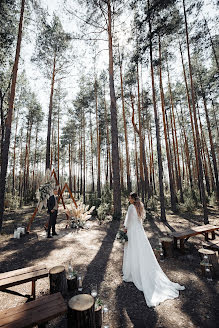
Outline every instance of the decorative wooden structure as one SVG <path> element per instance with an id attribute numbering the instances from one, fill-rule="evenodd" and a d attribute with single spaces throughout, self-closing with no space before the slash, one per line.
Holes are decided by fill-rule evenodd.
<path id="1" fill-rule="evenodd" d="M 60 186 L 58 189 L 59 196 L 58 199 L 58 204 L 61 199 L 64 209 L 66 209 L 65 203 L 63 198 L 62 196 L 65 189 L 67 189 L 70 195 L 70 196 L 76 207 L 77 209 L 77 204 L 68 185 L 66 182 L 64 186 L 61 191 Z M 38 211 L 38 207 L 36 207 L 34 212 L 28 223 L 26 231 L 28 233 L 30 232 L 30 228 L 33 221 Z M 51 177 L 54 176 L 56 183 L 57 187 L 59 184 L 54 168 L 51 173 Z M 69 217 L 67 213 L 66 214 L 67 219 L 69 219 Z M 45 226 L 47 228 L 48 226 L 48 222 Z"/>
<path id="2" fill-rule="evenodd" d="M 50 293 L 52 294 L 57 292 L 61 292 L 62 295 L 65 295 L 67 291 L 67 283 L 65 267 L 63 266 L 56 266 L 49 270 L 50 289 Z"/>
<path id="3" fill-rule="evenodd" d="M 22 284 L 28 282 L 32 282 L 31 295 L 35 300 L 35 285 L 37 280 L 48 276 L 48 271 L 46 267 L 44 266 L 31 266 L 33 267 L 29 267 L 21 269 L 11 271 L 3 273 L 0 274 L 0 291 L 11 293 L 18 295 L 23 296 L 23 295 L 13 291 L 7 289 L 7 288 Z"/>
<path id="4" fill-rule="evenodd" d="M 94 328 L 96 327 L 95 322 L 94 303 L 95 303 L 94 299 L 91 295 L 85 294 L 81 294 L 73 297 L 69 300 L 68 305 L 68 327 L 71 328 Z"/>
<path id="5" fill-rule="evenodd" d="M 23 328 L 32 327 L 38 325 L 38 327 L 46 327 L 46 323 L 51 320 L 67 312 L 67 307 L 61 294 L 56 292 L 56 294 L 44 296 L 38 299 L 22 305 L 8 309 L 6 309 L 0 312 L 0 328 Z"/>
<path id="6" fill-rule="evenodd" d="M 212 266 L 212 272 L 214 275 L 218 275 L 219 273 L 219 268 L 218 259 L 216 254 L 217 253 L 212 250 L 202 248 L 198 250 L 200 256 L 202 260 L 204 259 L 204 255 L 207 255 L 209 260 L 209 262 Z"/>
<path id="7" fill-rule="evenodd" d="M 173 242 L 172 238 L 166 237 L 164 237 L 160 239 L 162 244 L 162 246 L 164 253 L 164 257 L 173 257 Z"/>

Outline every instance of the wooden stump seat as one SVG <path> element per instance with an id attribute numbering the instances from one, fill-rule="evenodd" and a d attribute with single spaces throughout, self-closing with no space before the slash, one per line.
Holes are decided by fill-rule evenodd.
<path id="1" fill-rule="evenodd" d="M 161 243 L 162 243 L 162 247 L 164 252 L 164 256 L 167 257 L 173 257 L 173 242 L 172 238 L 168 237 L 164 237 L 160 239 Z"/>
<path id="2" fill-rule="evenodd" d="M 198 252 L 201 258 L 201 260 L 203 260 L 205 255 L 207 255 L 209 260 L 209 262 L 212 266 L 212 274 L 217 276 L 219 273 L 219 268 L 218 259 L 215 251 L 207 249 L 202 248 L 198 250 Z"/>
<path id="3" fill-rule="evenodd" d="M 6 309 L 0 312 L 0 328 L 21 328 L 32 327 L 38 325 L 42 328 L 46 323 L 54 318 L 67 312 L 67 307 L 61 294 L 59 293 L 41 297 L 38 299 L 14 308 Z"/>
<path id="4" fill-rule="evenodd" d="M 177 241 L 179 238 L 180 242 L 180 248 L 183 252 L 184 248 L 184 243 L 192 236 L 199 235 L 197 234 L 202 234 L 205 236 L 205 240 L 208 241 L 209 239 L 208 234 L 210 231 L 212 235 L 212 239 L 215 239 L 215 231 L 218 230 L 219 230 L 219 225 L 212 225 L 208 224 L 206 225 L 198 226 L 179 232 L 174 232 L 170 235 L 173 237 L 174 243 L 174 247 L 177 248 Z"/>
<path id="5" fill-rule="evenodd" d="M 95 328 L 95 319 L 94 306 L 95 302 L 93 297 L 91 295 L 87 294 L 81 294 L 73 297 L 69 300 L 68 305 L 68 327 L 71 328 Z"/>
<path id="6" fill-rule="evenodd" d="M 60 266 L 56 266 L 50 269 L 49 271 L 50 289 L 50 293 L 52 294 L 57 292 L 61 292 L 62 295 L 65 295 L 67 291 L 67 281 L 65 267 L 61 265 Z"/>
<path id="7" fill-rule="evenodd" d="M 214 241 L 210 240 L 212 241 L 204 242 L 202 244 L 203 248 L 209 249 L 215 251 L 217 251 L 219 254 L 219 240 L 212 240 Z"/>
<path id="8" fill-rule="evenodd" d="M 16 293 L 7 289 L 7 288 L 22 284 L 28 282 L 32 282 L 32 287 L 31 294 L 34 300 L 35 298 L 35 284 L 38 279 L 43 278 L 48 276 L 48 271 L 46 267 L 44 266 L 31 266 L 33 267 L 29 267 L 21 269 L 11 271 L 3 273 L 0 273 L 0 291 L 2 291 L 10 293 Z M 22 295 L 16 292 L 17 295 Z"/>

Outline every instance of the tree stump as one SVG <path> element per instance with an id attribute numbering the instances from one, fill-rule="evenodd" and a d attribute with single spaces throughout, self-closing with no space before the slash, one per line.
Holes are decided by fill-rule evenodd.
<path id="1" fill-rule="evenodd" d="M 102 308 L 100 305 L 99 307 L 95 309 L 95 320 L 96 328 L 101 328 L 102 324 Z"/>
<path id="2" fill-rule="evenodd" d="M 203 260 L 200 264 L 201 270 L 203 276 L 206 277 L 206 266 L 203 262 Z M 212 264 L 209 264 L 208 267 L 210 269 L 212 277 L 214 277 L 213 267 Z"/>
<path id="3" fill-rule="evenodd" d="M 68 328 L 95 328 L 95 320 L 94 303 L 95 305 L 94 299 L 91 295 L 85 294 L 81 294 L 73 297 L 69 300 L 68 305 Z"/>
<path id="4" fill-rule="evenodd" d="M 204 255 L 207 255 L 209 259 L 209 263 L 212 264 L 212 274 L 214 275 L 218 275 L 219 273 L 219 268 L 218 259 L 215 251 L 207 249 L 202 248 L 198 250 L 200 256 L 203 261 Z"/>
<path id="5" fill-rule="evenodd" d="M 161 241 L 164 253 L 164 256 L 167 257 L 173 257 L 173 242 L 172 238 L 168 237 L 164 237 L 160 239 Z"/>
<path id="6" fill-rule="evenodd" d="M 49 270 L 50 289 L 50 294 L 56 293 L 57 292 L 61 292 L 62 295 L 65 295 L 67 291 L 67 282 L 65 268 L 64 266 L 56 266 Z"/>
<path id="7" fill-rule="evenodd" d="M 160 253 L 159 249 L 153 249 L 154 254 L 158 262 L 160 261 Z"/>
<path id="8" fill-rule="evenodd" d="M 69 291 L 73 291 L 77 289 L 77 276 L 73 276 L 71 279 L 67 278 L 67 282 L 68 288 Z"/>

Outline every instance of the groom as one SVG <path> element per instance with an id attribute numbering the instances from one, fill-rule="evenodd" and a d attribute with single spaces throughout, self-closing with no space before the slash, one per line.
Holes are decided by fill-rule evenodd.
<path id="1" fill-rule="evenodd" d="M 52 235 L 57 235 L 56 231 L 55 230 L 56 221 L 57 217 L 58 209 L 58 202 L 57 200 L 58 192 L 56 188 L 54 188 L 53 193 L 54 193 L 53 195 L 49 197 L 48 202 L 48 212 L 50 215 L 48 225 L 48 233 L 47 238 L 52 238 L 52 237 L 50 234 L 51 226 L 52 228 Z"/>

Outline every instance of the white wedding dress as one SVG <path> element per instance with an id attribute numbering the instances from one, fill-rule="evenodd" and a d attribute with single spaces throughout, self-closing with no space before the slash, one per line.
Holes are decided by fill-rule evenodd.
<path id="1" fill-rule="evenodd" d="M 173 299 L 179 297 L 179 290 L 184 290 L 185 287 L 170 281 L 162 270 L 156 258 L 143 228 L 141 219 L 139 219 L 135 206 L 131 204 L 128 209 L 124 224 L 126 229 L 127 229 L 128 241 L 125 245 L 124 249 L 123 268 L 123 280 L 127 282 L 133 282 L 138 289 L 144 293 L 145 299 L 148 307 L 156 306 L 160 303 L 168 299 Z"/>

